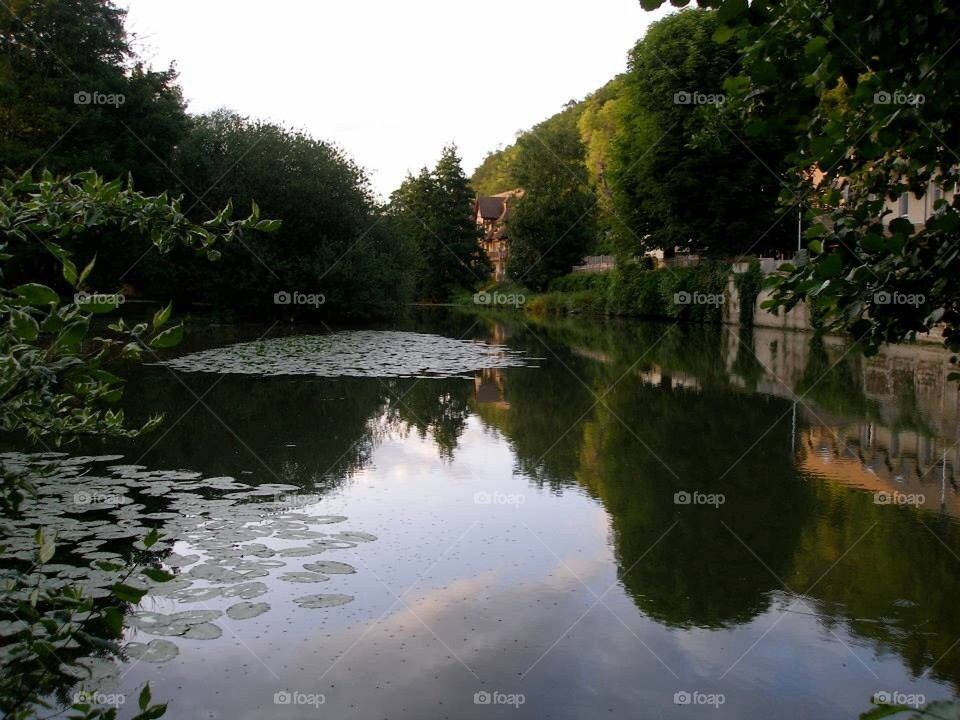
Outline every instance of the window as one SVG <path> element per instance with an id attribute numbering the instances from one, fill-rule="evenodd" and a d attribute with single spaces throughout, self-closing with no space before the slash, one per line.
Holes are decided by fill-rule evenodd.
<path id="1" fill-rule="evenodd" d="M 907 192 L 903 192 L 899 199 L 899 207 L 898 211 L 900 217 L 906 217 L 909 213 L 909 195 Z"/>

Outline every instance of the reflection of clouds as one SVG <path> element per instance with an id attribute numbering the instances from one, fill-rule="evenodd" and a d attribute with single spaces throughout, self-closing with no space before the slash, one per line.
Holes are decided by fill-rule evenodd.
<path id="1" fill-rule="evenodd" d="M 596 606 L 523 681 L 518 678 L 594 600 L 558 562 L 541 577 L 511 584 L 503 572 L 491 570 L 422 590 L 413 589 L 405 599 L 414 610 L 399 606 L 375 626 L 373 621 L 395 599 L 384 592 L 383 606 L 360 622 L 329 633 L 316 614 L 310 628 L 277 626 L 246 642 L 279 674 L 283 687 L 326 694 L 328 717 L 439 717 L 490 717 L 472 704 L 472 694 L 480 689 L 525 693 L 528 703 L 511 718 L 584 718 L 612 711 L 625 718 L 644 706 L 656 717 L 686 717 L 672 702 L 673 693 L 682 689 L 724 693 L 727 702 L 710 715 L 718 720 L 788 716 L 770 712 L 803 704 L 804 716 L 854 717 L 869 706 L 869 697 L 881 687 L 912 689 L 933 698 L 948 695 L 943 687 L 929 681 L 913 683 L 896 656 L 872 657 L 841 627 L 832 628 L 880 676 L 880 683 L 811 615 L 789 612 L 740 662 L 724 680 L 719 677 L 782 616 L 775 607 L 745 625 L 727 630 L 670 630 L 644 617 L 618 587 L 605 597 L 612 610 L 681 677 L 676 682 L 659 663 L 603 606 Z M 258 670 L 242 647 L 220 643 L 222 668 L 176 665 L 153 694 L 178 681 L 188 688 L 229 680 L 230 696 L 216 699 L 219 717 L 299 717 L 276 710 L 269 701 L 280 686 L 262 668 Z M 565 554 L 562 559 L 586 581 L 600 579 L 603 567 Z M 372 625 L 373 629 L 319 683 L 317 679 Z M 482 686 L 450 655 L 452 649 L 483 681 Z M 444 642 L 438 642 L 419 620 L 423 620 Z"/>

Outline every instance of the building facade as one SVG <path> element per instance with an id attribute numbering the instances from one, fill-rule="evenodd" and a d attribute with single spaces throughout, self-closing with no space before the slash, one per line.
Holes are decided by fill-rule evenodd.
<path id="1" fill-rule="evenodd" d="M 479 196 L 475 203 L 475 222 L 482 231 L 481 245 L 490 260 L 493 270 L 493 278 L 499 282 L 506 278 L 506 270 L 509 257 L 509 241 L 506 224 L 512 205 L 523 196 L 523 191 L 518 189 L 489 196 Z"/>

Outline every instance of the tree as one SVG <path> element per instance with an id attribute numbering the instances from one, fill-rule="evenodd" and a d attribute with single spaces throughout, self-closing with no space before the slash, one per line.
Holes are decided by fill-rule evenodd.
<path id="1" fill-rule="evenodd" d="M 955 48 L 960 9 L 942 0 L 897 1 L 879 4 L 866 0 L 824 0 L 813 7 L 799 0 L 771 3 L 740 0 L 701 0 L 700 5 L 719 8 L 716 40 L 733 44 L 744 57 L 738 72 L 724 83 L 739 113 L 756 137 L 787 136 L 793 138 L 785 213 L 799 206 L 807 210 L 810 262 L 784 265 L 782 276 L 776 277 L 774 305 L 789 307 L 808 301 L 826 329 L 850 331 L 870 353 L 881 343 L 902 341 L 943 322 L 947 346 L 960 350 L 960 203 L 956 194 L 960 140 L 960 69 Z M 903 218 L 890 219 L 884 204 L 907 192 L 930 198 L 936 213 L 920 228 Z M 827 182 L 811 185 L 810 170 L 827 172 Z M 888 298 L 919 296 L 924 302 L 887 302 Z M 661 5 L 663 0 L 642 0 L 647 9 Z"/>
<path id="2" fill-rule="evenodd" d="M 782 187 L 778 176 L 785 152 L 777 141 L 745 143 L 742 123 L 732 123 L 722 114 L 724 74 L 738 62 L 736 50 L 712 40 L 717 26 L 716 13 L 690 10 L 671 15 L 651 25 L 645 37 L 632 50 L 619 104 L 622 128 L 614 140 L 613 177 L 617 192 L 617 209 L 632 231 L 624 237 L 626 254 L 633 256 L 642 250 L 660 248 L 670 254 L 675 247 L 720 257 L 747 251 L 762 238 L 764 250 L 784 245 L 782 230 L 776 224 L 776 201 Z"/>
<path id="3" fill-rule="evenodd" d="M 518 185 L 514 177 L 512 168 L 516 158 L 518 148 L 516 144 L 511 144 L 505 148 L 499 149 L 488 154 L 471 178 L 471 185 L 479 195 L 491 195 L 515 189 Z"/>
<path id="4" fill-rule="evenodd" d="M 510 241 L 508 272 L 514 279 L 536 289 L 544 289 L 550 279 L 569 273 L 573 265 L 578 264 L 593 242 L 596 200 L 588 185 L 588 175 L 585 163 L 586 151 L 577 125 L 583 106 L 574 104 L 521 136 L 517 142 L 517 155 L 513 170 L 514 177 L 524 193 L 507 219 L 507 230 Z"/>
<path id="5" fill-rule="evenodd" d="M 585 149 L 585 162 L 591 186 L 598 200 L 597 227 L 598 240 L 597 250 L 604 254 L 615 254 L 619 246 L 633 245 L 629 229 L 620 218 L 616 205 L 617 192 L 616 181 L 617 172 L 615 146 L 620 140 L 623 116 L 623 91 L 624 79 L 621 74 L 584 100 L 585 106 L 578 122 L 578 126 Z"/>
<path id="6" fill-rule="evenodd" d="M 14 0 L 0 16 L 0 157 L 5 165 L 20 174 L 37 164 L 54 172 L 71 172 L 92 168 L 109 177 L 123 177 L 132 172 L 139 186 L 156 193 L 174 182 L 167 168 L 174 148 L 185 132 L 187 119 L 182 95 L 173 68 L 158 72 L 145 69 L 135 57 L 123 25 L 125 12 L 107 0 Z"/>
<path id="7" fill-rule="evenodd" d="M 273 295 L 284 292 L 324 295 L 324 303 L 317 309 L 322 315 L 359 318 L 393 316 L 409 299 L 412 280 L 410 249 L 401 238 L 390 236 L 381 209 L 376 206 L 364 171 L 340 149 L 304 134 L 270 123 L 251 120 L 224 110 L 193 119 L 189 132 L 176 153 L 175 169 L 186 185 L 206 195 L 190 203 L 192 218 L 231 201 L 243 207 L 256 198 L 264 213 L 284 220 L 283 228 L 274 235 L 223 248 L 222 270 L 212 276 L 206 266 L 188 259 L 173 279 L 175 296 L 192 300 L 202 300 L 241 309 L 276 312 Z M 290 304 L 281 308 L 287 314 L 312 310 Z"/>
<path id="8" fill-rule="evenodd" d="M 479 244 L 479 233 L 472 214 L 475 195 L 465 175 L 455 146 L 446 146 L 433 172 L 425 168 L 416 176 L 409 176 L 391 198 L 391 212 L 397 233 L 415 246 L 417 255 L 417 296 L 429 300 L 445 300 L 456 290 L 471 288 L 488 277 L 491 269 L 487 258 Z"/>

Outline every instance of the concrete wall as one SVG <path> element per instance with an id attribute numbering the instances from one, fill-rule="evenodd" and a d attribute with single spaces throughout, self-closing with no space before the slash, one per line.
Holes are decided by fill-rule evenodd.
<path id="1" fill-rule="evenodd" d="M 782 309 L 776 312 L 762 308 L 761 304 L 772 296 L 770 291 L 764 289 L 760 291 L 755 304 L 753 315 L 753 326 L 789 330 L 812 331 L 813 327 L 811 321 L 810 312 L 806 304 L 800 304 L 787 312 Z M 726 290 L 726 297 L 724 309 L 724 322 L 730 324 L 740 324 L 740 308 L 741 302 L 735 280 L 735 274 L 746 271 L 747 263 L 739 263 L 734 266 L 734 271 L 728 279 Z"/>
<path id="2" fill-rule="evenodd" d="M 773 293 L 763 288 L 757 298 L 753 313 L 753 323 L 754 327 L 813 332 L 810 309 L 803 302 L 787 312 L 781 308 L 777 313 L 761 307 L 763 302 L 769 299 Z M 741 302 L 735 280 L 735 275 L 747 271 L 748 263 L 735 263 L 727 283 L 723 319 L 724 324 L 740 325 L 740 308 Z M 942 327 L 936 326 L 932 332 L 918 335 L 917 342 L 943 344 Z M 772 273 L 780 262 L 772 259 L 761 258 L 761 269 L 765 275 Z"/>

